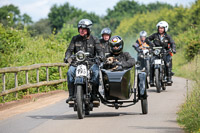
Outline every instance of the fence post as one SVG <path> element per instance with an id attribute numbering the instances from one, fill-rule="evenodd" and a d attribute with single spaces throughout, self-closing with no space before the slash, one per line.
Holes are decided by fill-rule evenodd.
<path id="1" fill-rule="evenodd" d="M 187 96 L 187 100 L 188 102 L 189 91 L 188 93 L 189 88 L 188 87 L 188 80 L 187 78 L 186 83 L 187 94 L 186 98 Z"/>
<path id="2" fill-rule="evenodd" d="M 39 83 L 39 69 L 38 67 L 36 71 L 37 75 L 37 83 Z M 38 86 L 37 91 L 39 92 L 40 91 Z"/>
<path id="3" fill-rule="evenodd" d="M 15 76 L 15 87 L 18 87 L 18 76 L 17 78 L 18 73 L 16 71 Z M 18 92 L 16 92 L 15 95 L 16 99 L 18 99 Z"/>
<path id="4" fill-rule="evenodd" d="M 3 91 L 7 90 L 6 89 L 5 84 L 5 73 L 3 73 L 2 76 L 3 88 L 2 92 Z M 3 97 L 3 102 L 4 100 L 4 95 Z"/>
<path id="5" fill-rule="evenodd" d="M 48 67 L 46 67 L 46 81 L 49 81 L 49 74 Z"/>
<path id="6" fill-rule="evenodd" d="M 62 78 L 62 71 L 61 66 L 58 66 L 59 74 L 61 80 Z M 63 84 L 61 84 L 62 90 L 63 88 Z"/>
<path id="7" fill-rule="evenodd" d="M 61 80 L 62 78 L 62 70 L 60 65 L 58 68 L 59 70 L 59 74 Z"/>
<path id="8" fill-rule="evenodd" d="M 28 75 L 28 71 L 29 70 L 25 71 L 26 75 L 26 84 L 29 84 Z M 29 89 L 27 89 L 27 95 L 29 95 Z"/>

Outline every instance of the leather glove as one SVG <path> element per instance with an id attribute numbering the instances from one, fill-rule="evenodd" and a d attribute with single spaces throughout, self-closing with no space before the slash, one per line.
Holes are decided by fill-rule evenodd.
<path id="1" fill-rule="evenodd" d="M 105 62 L 106 60 L 106 58 L 102 56 L 100 56 L 100 58 L 101 62 Z"/>
<path id="2" fill-rule="evenodd" d="M 175 55 L 176 54 L 176 50 L 174 49 L 172 49 L 172 51 Z"/>
<path id="3" fill-rule="evenodd" d="M 113 65 L 118 66 L 122 66 L 122 63 L 117 60 L 113 63 Z"/>
<path id="4" fill-rule="evenodd" d="M 71 58 L 64 58 L 64 62 L 67 63 L 71 64 L 72 60 Z"/>

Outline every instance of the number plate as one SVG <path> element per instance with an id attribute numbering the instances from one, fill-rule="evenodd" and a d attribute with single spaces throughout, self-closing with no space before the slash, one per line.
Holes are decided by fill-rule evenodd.
<path id="1" fill-rule="evenodd" d="M 146 49 L 142 51 L 144 52 L 143 53 L 144 55 L 150 51 Z"/>
<path id="2" fill-rule="evenodd" d="M 87 76 L 87 67 L 84 65 L 79 65 L 78 67 L 77 65 L 76 74 L 77 78 L 79 76 Z"/>
<path id="3" fill-rule="evenodd" d="M 154 61 L 154 64 L 161 64 L 161 60 L 159 59 L 158 59 Z"/>

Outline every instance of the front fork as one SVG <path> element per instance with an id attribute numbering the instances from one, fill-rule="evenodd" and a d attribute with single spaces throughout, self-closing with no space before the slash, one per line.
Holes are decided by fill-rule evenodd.
<path id="1" fill-rule="evenodd" d="M 162 64 L 154 64 L 154 71 L 155 73 L 155 69 L 159 69 L 160 75 L 160 80 L 162 81 L 163 80 L 163 76 L 161 75 L 163 75 L 163 71 Z"/>

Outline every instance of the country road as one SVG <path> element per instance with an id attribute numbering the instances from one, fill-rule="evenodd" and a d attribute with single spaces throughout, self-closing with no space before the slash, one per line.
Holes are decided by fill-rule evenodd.
<path id="1" fill-rule="evenodd" d="M 95 108 L 91 115 L 87 116 L 81 120 L 77 119 L 77 116 L 73 109 L 68 107 L 63 98 L 55 103 L 53 103 L 47 106 L 36 109 L 31 110 L 27 112 L 22 113 L 0 120 L 0 133 L 59 133 L 180 133 L 184 132 L 178 125 L 176 121 L 176 113 L 178 110 L 180 105 L 184 102 L 186 95 L 186 80 L 182 78 L 174 77 L 174 83 L 172 87 L 167 87 L 167 90 L 160 93 L 156 93 L 156 89 L 152 88 L 148 89 L 148 104 L 149 109 L 147 115 L 141 115 L 141 104 L 139 101 L 136 105 L 126 108 L 122 108 L 117 110 L 113 108 L 107 107 L 102 104 L 99 108 Z"/>

